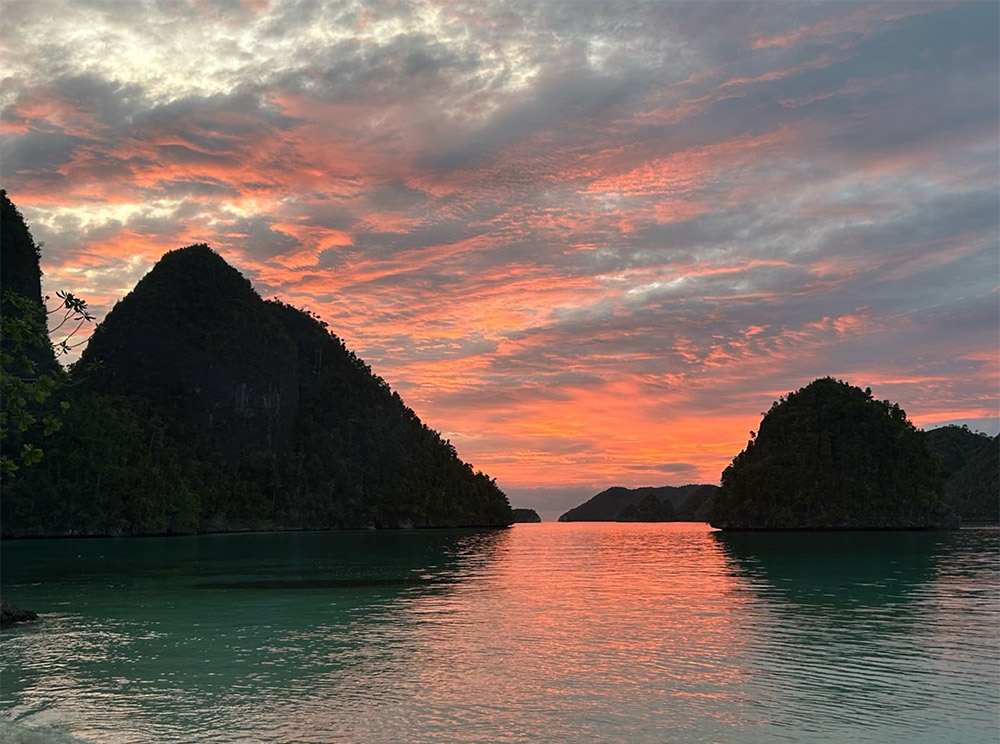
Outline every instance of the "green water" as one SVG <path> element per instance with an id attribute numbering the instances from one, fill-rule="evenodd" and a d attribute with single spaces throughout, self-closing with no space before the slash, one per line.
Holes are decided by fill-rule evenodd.
<path id="1" fill-rule="evenodd" d="M 4 632 L 0 653 L 0 738 L 62 741 L 68 735 L 94 742 L 544 742 L 643 744 L 647 742 L 997 742 L 1000 730 L 1000 543 L 997 530 L 924 533 L 721 535 L 700 524 L 542 524 L 491 532 L 433 531 L 229 535 L 176 538 L 3 542 L 2 593 L 45 617 L 41 623 Z"/>

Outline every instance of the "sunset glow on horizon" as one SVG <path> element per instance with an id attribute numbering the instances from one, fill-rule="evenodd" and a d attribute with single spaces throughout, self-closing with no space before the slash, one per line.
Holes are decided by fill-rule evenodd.
<path id="1" fill-rule="evenodd" d="M 168 250 L 205 241 L 250 279 L 259 293 L 314 312 L 474 466 L 494 476 L 514 506 L 533 507 L 550 519 L 605 487 L 715 483 L 775 398 L 828 374 L 899 403 L 918 427 L 960 422 L 995 435 L 1000 429 L 1000 58 L 997 2 L 886 3 L 268 2 L 264 0 L 135 3 L 3 0 L 0 182 L 42 244 L 43 291 L 68 290 L 86 299 L 100 320 Z"/>

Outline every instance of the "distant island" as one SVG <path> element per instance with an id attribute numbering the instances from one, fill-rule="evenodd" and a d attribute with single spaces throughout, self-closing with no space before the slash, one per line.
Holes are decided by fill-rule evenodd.
<path id="1" fill-rule="evenodd" d="M 775 402 L 760 423 L 759 429 L 723 473 L 709 513 L 709 523 L 724 530 L 813 529 L 918 529 L 956 527 L 959 519 L 942 497 L 943 479 L 938 459 L 928 449 L 926 435 L 915 428 L 897 404 L 874 398 L 871 393 L 830 377 L 819 379 Z"/>
<path id="2" fill-rule="evenodd" d="M 925 431 L 925 438 L 929 451 L 939 459 L 944 480 L 943 494 L 946 502 L 961 518 L 963 524 L 990 523 L 1000 523 L 1000 436 L 991 437 L 960 426 L 950 425 Z"/>
<path id="3" fill-rule="evenodd" d="M 675 521 L 704 521 L 717 486 L 706 484 L 690 484 L 682 486 L 672 486 L 629 488 L 617 486 L 602 491 L 578 506 L 567 511 L 559 517 L 559 522 L 590 521 L 654 522 Z"/>
<path id="4" fill-rule="evenodd" d="M 539 523 L 542 521 L 540 517 L 534 509 L 526 508 L 513 508 L 513 521 L 516 523 Z"/>
<path id="5" fill-rule="evenodd" d="M 507 498 L 492 479 L 460 460 L 454 446 L 421 421 L 400 397 L 315 316 L 278 301 L 264 301 L 237 270 L 203 243 L 168 252 L 98 326 L 58 396 L 32 408 L 25 431 L 7 426 L 5 447 L 16 453 L 33 433 L 43 442 L 44 457 L 5 475 L 0 512 L 3 537 L 30 536 L 178 534 L 248 530 L 510 525 L 514 519 Z M 24 293 L 40 313 L 39 252 L 19 212 L 3 193 L 2 289 Z M 57 428 L 42 438 L 38 430 L 44 418 Z M 47 337 L 46 362 L 55 364 Z"/>

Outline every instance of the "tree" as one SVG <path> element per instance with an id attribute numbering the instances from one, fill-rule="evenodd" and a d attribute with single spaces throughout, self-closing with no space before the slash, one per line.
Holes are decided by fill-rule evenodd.
<path id="1" fill-rule="evenodd" d="M 69 293 L 59 292 L 60 306 L 49 313 L 38 303 L 12 290 L 3 292 L 0 319 L 0 476 L 5 480 L 12 479 L 21 466 L 30 466 L 40 461 L 44 452 L 37 443 L 39 432 L 44 438 L 60 428 L 61 423 L 57 410 L 49 403 L 52 396 L 66 383 L 67 374 L 54 358 L 67 353 L 83 342 L 74 342 L 73 338 L 84 324 L 95 319 L 88 312 L 86 302 Z M 69 324 L 73 329 L 56 345 L 51 342 L 46 322 L 49 315 L 62 312 L 62 316 L 53 330 L 60 330 Z M 65 411 L 70 404 L 64 400 L 59 403 L 58 411 Z"/>

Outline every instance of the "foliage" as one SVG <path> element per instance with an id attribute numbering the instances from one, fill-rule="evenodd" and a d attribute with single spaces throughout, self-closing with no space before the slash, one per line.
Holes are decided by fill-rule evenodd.
<path id="1" fill-rule="evenodd" d="M 822 378 L 774 403 L 761 422 L 759 432 L 725 470 L 710 512 L 711 524 L 727 528 L 801 528 L 926 527 L 947 523 L 951 517 L 939 496 L 942 482 L 938 465 L 928 452 L 922 434 L 915 429 L 897 403 L 873 398 L 871 392 L 831 378 Z"/>
<path id="2" fill-rule="evenodd" d="M 924 432 L 925 441 L 931 454 L 937 457 L 942 467 L 942 475 L 947 480 L 961 470 L 973 456 L 989 444 L 990 438 L 985 434 L 970 430 L 968 426 L 947 425 L 933 429 Z"/>
<path id="3" fill-rule="evenodd" d="M 37 444 L 37 434 L 47 436 L 59 427 L 60 422 L 45 404 L 62 383 L 65 375 L 61 368 L 48 365 L 48 371 L 43 372 L 43 359 L 52 353 L 44 321 L 45 313 L 38 304 L 12 291 L 3 293 L 0 319 L 0 397 L 2 404 L 0 411 L 0 465 L 4 482 L 9 481 L 20 467 L 35 464 L 41 459 L 42 451 Z"/>
<path id="4" fill-rule="evenodd" d="M 48 315 L 41 298 L 40 246 L 36 245 L 21 214 L 9 199 L 5 191 L 0 190 L 0 259 L 3 269 L 0 302 L 0 481 L 8 485 L 22 467 L 37 464 L 44 455 L 39 438 L 49 436 L 62 425 L 58 414 L 69 405 L 64 399 L 57 406 L 52 398 L 66 380 L 66 373 L 55 361 L 56 356 L 70 351 L 75 346 L 74 337 L 83 324 L 92 320 L 84 301 L 69 293 L 59 292 L 60 305 L 51 312 L 63 314 L 51 331 L 64 337 L 53 347 L 47 325 Z"/>
<path id="5" fill-rule="evenodd" d="M 998 484 L 998 472 L 1000 461 L 996 438 L 992 439 L 985 434 L 972 431 L 966 426 L 949 425 L 923 432 L 930 452 L 941 462 L 945 482 L 944 487 L 945 499 L 960 516 L 964 522 L 1000 521 L 1000 488 Z"/>
<path id="6" fill-rule="evenodd" d="M 67 376 L 62 367 L 54 363 L 54 355 L 66 353 L 73 348 L 72 337 L 84 323 L 94 319 L 88 313 L 85 302 L 68 293 L 59 293 L 63 317 L 55 330 L 59 330 L 67 323 L 77 322 L 71 333 L 53 347 L 46 326 L 47 313 L 39 304 L 9 289 L 2 296 L 2 313 L 0 317 L 0 443 L 0 474 L 7 483 L 22 466 L 30 466 L 41 461 L 43 451 L 38 442 L 38 436 L 48 437 L 63 425 L 58 414 L 69 407 L 68 401 L 60 400 L 58 407 L 51 405 L 50 399 L 66 381 Z"/>
<path id="7" fill-rule="evenodd" d="M 653 493 L 648 493 L 636 503 L 627 505 L 617 516 L 616 521 L 621 522 L 656 522 L 675 521 L 677 517 L 672 504 L 667 498 L 662 501 Z"/>
<path id="8" fill-rule="evenodd" d="M 964 522 L 1000 522 L 1000 436 L 991 438 L 983 434 L 976 434 L 974 439 L 969 442 L 981 445 L 970 451 L 960 468 L 950 473 L 945 483 L 944 493 L 947 502 L 961 517 Z M 932 430 L 928 435 L 940 430 Z"/>

